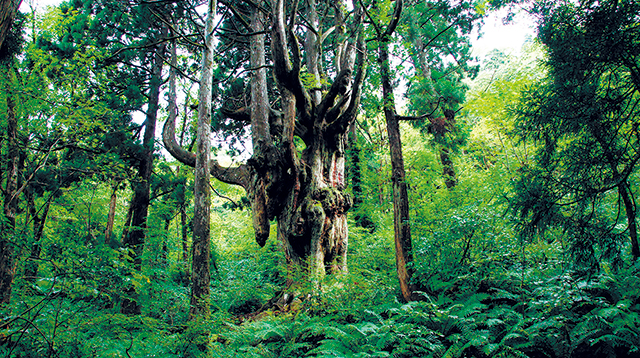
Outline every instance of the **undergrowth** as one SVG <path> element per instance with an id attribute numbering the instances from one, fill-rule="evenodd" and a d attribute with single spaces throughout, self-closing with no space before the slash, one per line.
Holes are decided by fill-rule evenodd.
<path id="1" fill-rule="evenodd" d="M 423 302 L 402 303 L 397 289 L 393 253 L 386 249 L 390 235 L 385 232 L 371 234 L 355 229 L 351 234 L 359 239 L 358 250 L 351 251 L 350 272 L 338 277 L 327 278 L 310 294 L 293 295 L 286 304 L 271 306 L 267 304 L 283 288 L 286 272 L 278 245 L 272 242 L 264 249 L 218 251 L 216 279 L 212 287 L 211 316 L 206 321 L 188 322 L 188 278 L 181 263 L 169 263 L 166 270 L 144 271 L 137 278 L 145 310 L 141 316 L 126 316 L 118 313 L 120 298 L 109 293 L 118 291 L 119 280 L 104 281 L 114 267 L 105 267 L 79 275 L 58 274 L 53 282 L 21 282 L 23 295 L 17 296 L 10 310 L 2 311 L 2 320 L 9 327 L 1 331 L 5 344 L 0 346 L 0 356 L 15 357 L 381 357 L 530 357 L 535 358 L 640 357 L 640 264 L 614 270 L 604 266 L 599 273 L 588 276 L 563 266 L 550 247 L 540 247 L 518 253 L 505 248 L 486 251 L 491 254 L 484 258 L 471 250 L 467 259 L 452 266 L 416 260 L 416 281 L 422 290 Z M 465 239 L 463 235 L 448 237 L 452 240 Z M 427 247 L 428 243 L 417 241 L 418 247 Z M 439 255 L 450 255 L 443 246 Z"/>

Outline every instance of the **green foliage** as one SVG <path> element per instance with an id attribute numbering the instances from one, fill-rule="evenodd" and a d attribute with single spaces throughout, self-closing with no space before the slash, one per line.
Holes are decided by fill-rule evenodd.
<path id="1" fill-rule="evenodd" d="M 627 17 L 638 12 L 632 1 L 618 1 L 614 12 L 550 1 L 541 43 L 528 43 L 520 56 L 493 53 L 474 80 L 462 82 L 462 73 L 476 70 L 446 60 L 445 48 L 467 57 L 467 32 L 475 19 L 500 2 L 474 1 L 421 3 L 401 21 L 396 51 L 418 62 L 417 38 L 432 38 L 456 20 L 456 31 L 446 31 L 429 44 L 430 78 L 407 63 L 396 73 L 410 79 L 411 111 L 421 114 L 432 105 L 431 90 L 446 98 L 446 108 L 457 108 L 468 85 L 467 99 L 456 120 L 467 129 L 448 132 L 439 145 L 456 146 L 457 187 L 445 189 L 438 153 L 427 146 L 430 134 L 403 122 L 403 148 L 410 195 L 414 280 L 420 290 L 421 302 L 401 303 L 394 261 L 390 165 L 374 63 L 365 83 L 355 145 L 348 149 L 353 190 L 355 207 L 349 212 L 348 272 L 303 287 L 288 287 L 286 260 L 280 243 L 271 239 L 263 249 L 255 244 L 246 192 L 216 181 L 212 207 L 212 255 L 211 316 L 206 320 L 189 321 L 191 189 L 192 172 L 174 162 L 156 160 L 151 179 L 151 199 L 141 271 L 133 270 L 127 263 L 133 253 L 121 247 L 131 189 L 125 185 L 141 149 L 133 139 L 130 111 L 143 105 L 148 77 L 135 66 L 124 69 L 113 61 L 148 62 L 147 50 L 124 50 L 125 43 L 142 46 L 158 35 L 146 18 L 153 17 L 147 3 L 126 10 L 121 4 L 73 2 L 35 18 L 39 36 L 2 74 L 0 96 L 0 125 L 5 130 L 8 96 L 15 99 L 24 169 L 16 225 L 17 275 L 11 303 L 0 307 L 0 357 L 345 357 L 637 357 L 640 347 L 640 265 L 617 259 L 627 252 L 627 219 L 614 186 L 624 175 L 631 197 L 637 192 L 638 175 L 635 169 L 637 83 L 630 63 L 614 62 L 616 53 L 636 54 L 637 34 Z M 217 81 L 236 73 L 238 78 L 217 89 L 216 103 L 243 108 L 250 71 L 242 65 L 248 49 L 240 45 L 235 53 L 224 52 L 215 74 Z M 143 314 L 129 317 L 118 313 L 128 286 L 135 288 Z M 117 193 L 115 223 L 110 242 L 105 243 L 106 222 L 114 186 Z M 369 15 L 386 23 L 394 1 L 379 2 Z M 187 56 L 191 45 L 184 43 L 179 68 L 192 74 L 196 57 Z M 246 123 L 223 123 L 220 117 L 215 130 L 242 133 Z M 593 123 L 600 123 L 601 133 L 612 143 L 608 149 L 594 141 Z M 513 109 L 523 92 L 528 95 L 519 109 L 524 115 L 515 122 Z M 220 25 L 228 34 L 243 24 L 236 18 Z M 337 31 L 331 30 L 322 46 L 327 54 Z M 40 238 L 34 223 L 48 211 Z M 221 39 L 220 52 L 239 39 Z M 622 162 L 607 165 L 607 150 Z M 170 3 L 177 17 L 185 3 Z M 25 274 L 32 265 L 39 268 L 34 278 Z M 185 132 L 189 132 L 189 108 L 185 108 Z M 244 15 L 247 5 L 233 2 Z M 318 86 L 306 77 L 305 86 Z M 317 31 L 327 34 L 324 22 Z M 519 142 L 516 131 L 528 139 Z M 331 16 L 332 6 L 322 8 Z"/>
<path id="2" fill-rule="evenodd" d="M 530 163 L 522 163 L 520 176 L 514 183 L 514 193 L 511 204 L 513 209 L 521 218 L 520 225 L 524 234 L 542 233 L 549 228 L 561 229 L 568 238 L 575 262 L 589 270 L 597 270 L 600 262 L 607 261 L 619 265 L 629 245 L 635 260 L 639 256 L 634 199 L 636 166 L 638 154 L 638 139 L 634 131 L 639 113 L 636 105 L 640 87 L 634 76 L 640 43 L 635 32 L 629 29 L 640 9 L 635 2 L 587 2 L 580 4 L 545 5 L 539 10 L 542 15 L 540 30 L 541 41 L 548 46 L 547 77 L 524 90 L 522 103 L 517 108 L 518 118 L 515 129 L 524 140 L 532 140 L 536 145 L 536 152 Z"/>
<path id="3" fill-rule="evenodd" d="M 543 276 L 531 275 L 519 283 L 517 277 L 510 278 L 505 290 L 489 286 L 487 293 L 469 292 L 456 295 L 453 299 L 399 304 L 366 305 L 348 315 L 340 311 L 332 312 L 331 302 L 321 303 L 313 299 L 304 303 L 303 311 L 296 314 L 267 314 L 254 321 L 244 323 L 219 336 L 212 354 L 217 357 L 245 356 L 278 357 L 466 357 L 528 357 L 532 356 L 567 357 L 595 352 L 617 356 L 631 356 L 638 348 L 638 307 L 632 308 L 629 303 L 638 298 L 636 288 L 622 288 L 610 275 L 593 280 L 576 280 L 569 276 L 561 274 L 546 281 L 538 280 Z M 616 292 L 623 295 L 635 292 L 627 299 L 598 299 L 599 293 Z"/>

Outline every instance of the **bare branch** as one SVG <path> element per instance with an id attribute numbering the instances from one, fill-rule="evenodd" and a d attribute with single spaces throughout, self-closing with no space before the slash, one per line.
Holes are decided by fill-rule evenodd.
<path id="1" fill-rule="evenodd" d="M 210 186 L 211 190 L 218 196 L 221 198 L 225 199 L 231 202 L 234 206 L 235 207 L 240 207 L 234 200 L 227 196 L 220 194 L 211 184 Z"/>

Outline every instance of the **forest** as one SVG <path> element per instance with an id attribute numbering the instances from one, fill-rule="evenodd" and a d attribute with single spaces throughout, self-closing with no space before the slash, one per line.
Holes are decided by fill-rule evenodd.
<path id="1" fill-rule="evenodd" d="M 640 190 L 640 4 L 635 0 L 71 0 L 39 9 L 34 1 L 0 0 L 0 323 L 0 357 L 438 357 L 529 357 L 533 358 L 640 357 L 640 254 L 635 194 Z M 536 34 L 514 53 L 498 50 L 476 57 L 471 47 L 489 16 L 497 12 L 506 24 L 521 12 L 535 20 Z"/>

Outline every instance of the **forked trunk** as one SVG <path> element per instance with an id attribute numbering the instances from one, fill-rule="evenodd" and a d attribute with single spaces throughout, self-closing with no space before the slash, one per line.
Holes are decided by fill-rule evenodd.
<path id="1" fill-rule="evenodd" d="M 345 146 L 348 128 L 355 119 L 363 76 L 362 72 L 364 47 L 362 41 L 356 41 L 357 30 L 353 32 L 351 39 L 343 44 L 343 56 L 336 61 L 338 73 L 332 85 L 324 94 L 314 88 L 307 92 L 300 79 L 300 69 L 301 59 L 296 38 L 286 24 L 285 1 L 279 0 L 273 10 L 274 22 L 271 47 L 274 60 L 274 70 L 282 98 L 282 136 L 277 151 L 279 158 L 276 165 L 271 165 L 265 176 L 266 219 L 277 218 L 277 237 L 284 247 L 289 266 L 293 271 L 289 281 L 299 276 L 295 271 L 301 271 L 305 281 L 317 282 L 324 274 L 347 271 L 347 257 L 348 233 L 346 213 L 353 205 L 352 198 L 345 191 Z M 314 29 L 317 25 L 315 2 L 310 1 L 307 15 L 313 31 L 307 32 L 305 57 L 307 69 L 315 81 L 319 81 L 319 44 Z M 294 144 L 294 134 L 307 146 L 300 154 Z M 350 60 L 357 51 L 358 57 L 355 64 Z M 356 12 L 356 25 L 361 20 L 360 13 Z M 351 87 L 354 64 L 357 70 Z M 282 183 L 292 183 L 283 188 Z"/>

